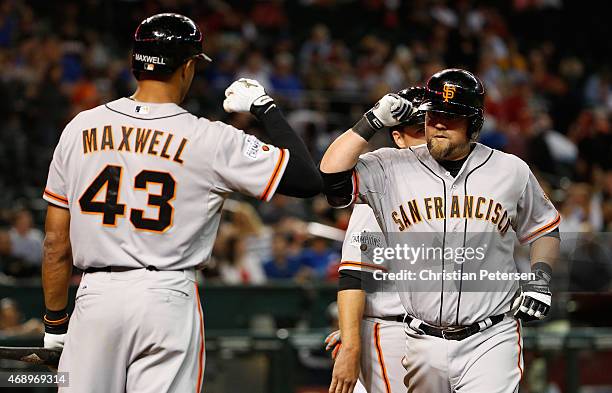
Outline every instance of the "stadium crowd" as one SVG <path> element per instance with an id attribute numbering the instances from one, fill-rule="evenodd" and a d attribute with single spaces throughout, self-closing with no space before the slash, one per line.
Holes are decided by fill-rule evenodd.
<path id="1" fill-rule="evenodd" d="M 608 25 L 603 13 L 556 1 L 515 0 L 493 7 L 482 1 L 408 1 L 394 0 L 206 1 L 177 0 L 115 1 L 106 0 L 38 2 L 0 0 L 0 168 L 0 270 L 8 276 L 27 277 L 38 274 L 42 238 L 40 228 L 45 205 L 40 199 L 53 149 L 66 122 L 76 113 L 133 92 L 135 85 L 129 66 L 129 36 L 145 16 L 164 11 L 176 11 L 193 17 L 205 31 L 204 47 L 214 62 L 202 66 L 184 106 L 195 114 L 226 122 L 261 137 L 256 121 L 248 114 L 224 114 L 221 105 L 225 88 L 238 77 L 258 79 L 282 106 L 291 124 L 299 131 L 317 162 L 328 145 L 384 93 L 424 83 L 429 75 L 446 67 L 460 67 L 476 71 L 487 89 L 486 119 L 480 142 L 526 159 L 563 215 L 562 232 L 603 232 L 612 230 L 612 76 L 609 64 L 611 50 L 602 47 L 595 56 L 587 44 Z M 311 233 L 308 222 L 316 222 L 344 230 L 351 211 L 330 209 L 321 196 L 305 202 L 277 195 L 269 205 L 244 200 L 230 201 L 205 277 L 231 284 L 246 283 L 257 284 L 276 279 L 311 280 L 335 280 L 339 242 Z M 603 257 L 590 259 L 601 274 L 608 274 L 601 288 L 610 288 L 610 245 Z"/>

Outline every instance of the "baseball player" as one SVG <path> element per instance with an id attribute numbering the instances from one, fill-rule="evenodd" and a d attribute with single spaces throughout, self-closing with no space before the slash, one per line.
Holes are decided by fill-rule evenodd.
<path id="1" fill-rule="evenodd" d="M 395 316 L 404 313 L 397 290 L 391 282 L 383 283 L 387 287 L 365 292 L 361 277 L 362 273 L 369 273 L 388 270 L 388 266 L 373 263 L 370 250 L 376 247 L 384 247 L 385 242 L 373 211 L 367 204 L 356 204 L 353 209 L 342 250 L 342 257 L 339 269 L 339 309 L 340 319 L 343 323 L 342 338 L 339 331 L 334 332 L 325 340 L 335 359 L 333 378 L 340 378 L 347 374 L 360 374 L 355 390 L 356 392 L 361 384 L 366 392 L 373 393 L 405 392 L 404 379 L 405 371 L 400 363 L 404 354 L 405 336 L 403 323 L 395 321 Z M 424 144 L 424 111 L 417 111 L 404 122 L 390 129 L 391 138 L 399 149 Z M 420 87 L 402 90 L 398 95 L 409 100 L 416 108 L 420 105 L 425 88 Z M 339 350 L 343 342 L 347 349 L 346 354 Z M 353 304 L 364 304 L 363 309 L 352 307 Z M 355 337 L 360 337 L 360 341 L 354 342 L 348 341 Z"/>
<path id="2" fill-rule="evenodd" d="M 48 203 L 42 277 L 46 309 L 44 343 L 46 348 L 64 348 L 58 370 L 69 372 L 69 387 L 59 391 L 86 392 L 201 392 L 204 363 L 204 329 L 195 271 L 210 254 L 219 224 L 222 205 L 229 192 L 236 191 L 268 202 L 276 192 L 305 198 L 316 195 L 322 186 L 318 172 L 303 143 L 286 122 L 279 109 L 257 81 L 240 79 L 225 91 L 224 109 L 229 112 L 251 112 L 261 121 L 268 135 L 279 147 L 263 143 L 256 138 L 226 124 L 196 117 L 180 107 L 193 79 L 196 60 L 211 60 L 204 54 L 202 33 L 191 19 L 178 14 L 157 14 L 143 21 L 135 32 L 132 68 L 139 85 L 133 96 L 116 100 L 79 114 L 68 124 L 62 134 L 51 163 L 44 198 Z M 75 300 L 75 307 L 69 323 L 67 293 L 73 263 L 84 272 Z"/>
<path id="3" fill-rule="evenodd" d="M 397 125 L 416 110 L 408 100 L 393 94 L 386 95 L 356 124 L 329 146 L 320 165 L 327 197 L 334 206 L 344 206 L 356 200 L 367 203 L 375 213 L 388 245 L 404 246 L 403 250 L 427 252 L 411 259 L 392 249 L 389 258 L 405 314 L 395 318 L 405 323 L 407 342 L 403 364 L 407 371 L 405 382 L 409 392 L 517 392 L 523 371 L 521 323 L 544 318 L 549 311 L 551 299 L 549 284 L 559 249 L 558 227 L 560 216 L 542 190 L 526 163 L 516 157 L 487 147 L 476 142 L 483 121 L 484 89 L 480 81 L 468 71 L 448 68 L 432 76 L 427 83 L 424 102 L 419 108 L 426 111 L 425 130 L 427 144 L 406 149 L 382 149 L 360 156 L 370 137 L 381 128 Z M 522 243 L 529 243 L 532 269 L 527 281 L 519 285 L 513 250 L 516 237 Z M 354 382 L 344 377 L 330 391 L 342 392 Z M 473 279 L 476 270 L 486 275 Z M 469 247 L 472 251 L 469 261 L 465 261 Z"/>

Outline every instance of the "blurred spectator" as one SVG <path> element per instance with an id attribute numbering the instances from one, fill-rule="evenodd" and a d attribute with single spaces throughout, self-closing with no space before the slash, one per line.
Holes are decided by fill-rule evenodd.
<path id="1" fill-rule="evenodd" d="M 305 279 L 308 274 L 304 269 L 298 258 L 290 255 L 289 243 L 291 238 L 287 235 L 280 233 L 274 235 L 272 243 L 272 258 L 263 264 L 263 268 L 265 272 L 266 276 L 269 280 L 286 279 L 295 279 L 299 282 L 304 277 Z"/>
<path id="2" fill-rule="evenodd" d="M 317 24 L 312 28 L 310 37 L 302 46 L 300 53 L 300 61 L 302 65 L 308 65 L 313 63 L 315 58 L 322 60 L 326 59 L 331 50 L 331 46 L 329 30 L 325 25 Z"/>
<path id="3" fill-rule="evenodd" d="M 302 84 L 296 73 L 294 72 L 293 65 L 294 60 L 291 54 L 287 52 L 276 54 L 275 61 L 275 68 L 270 78 L 271 90 L 277 95 L 286 100 L 297 103 L 302 91 Z"/>
<path id="4" fill-rule="evenodd" d="M 33 227 L 33 220 L 31 212 L 24 209 L 15 213 L 12 227 L 9 232 L 11 247 L 10 255 L 16 258 L 22 259 L 26 263 L 34 267 L 40 268 L 42 262 L 43 246 L 43 242 L 44 236 L 41 230 Z"/>
<path id="5" fill-rule="evenodd" d="M 261 284 L 265 282 L 265 276 L 260 260 L 256 258 L 253 254 L 246 252 L 245 244 L 243 239 L 237 236 L 232 236 L 227 239 L 226 258 L 220 260 L 219 271 L 221 281 L 226 284 Z"/>
<path id="6" fill-rule="evenodd" d="M 10 232 L 5 230 L 0 230 L 0 267 L 5 275 L 16 278 L 26 278 L 31 277 L 39 271 L 39 267 L 34 267 L 26 263 L 23 259 L 13 256 Z"/>
<path id="7" fill-rule="evenodd" d="M 0 302 L 0 337 L 3 338 L 28 337 L 42 337 L 44 333 L 44 327 L 41 320 L 34 318 L 24 322 L 22 314 L 16 302 L 9 298 L 3 298 Z"/>
<path id="8" fill-rule="evenodd" d="M 568 190 L 566 199 L 560 211 L 563 218 L 560 230 L 563 232 L 596 232 L 603 229 L 603 218 L 600 201 L 597 195 L 592 194 L 592 189 L 590 185 L 582 183 L 571 184 Z"/>
<path id="9" fill-rule="evenodd" d="M 254 79 L 258 81 L 268 90 L 272 91 L 272 84 L 270 80 L 270 67 L 259 51 L 255 51 L 246 55 L 245 65 L 237 71 L 236 78 L 243 78 Z"/>
<path id="10" fill-rule="evenodd" d="M 389 86 L 390 90 L 397 91 L 401 90 L 415 84 L 419 77 L 415 73 L 415 68 L 413 62 L 413 58 L 410 49 L 404 46 L 397 46 L 393 59 L 385 67 L 383 71 L 382 79 L 385 84 Z"/>
<path id="11" fill-rule="evenodd" d="M 312 269 L 315 277 L 319 279 L 325 279 L 329 273 L 328 269 L 330 265 L 336 263 L 340 258 L 340 254 L 331 248 L 328 240 L 318 237 L 310 239 L 309 246 L 298 256 L 302 264 Z"/>

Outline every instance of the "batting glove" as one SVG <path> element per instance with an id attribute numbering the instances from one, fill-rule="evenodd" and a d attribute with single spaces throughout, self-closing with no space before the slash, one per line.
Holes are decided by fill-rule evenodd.
<path id="1" fill-rule="evenodd" d="M 62 350 L 64 346 L 65 338 L 66 334 L 59 334 L 45 333 L 44 338 L 44 348 L 49 349 L 57 349 Z"/>
<path id="2" fill-rule="evenodd" d="M 340 330 L 336 330 L 327 336 L 325 340 L 326 347 L 326 351 L 332 351 L 332 359 L 336 360 L 335 359 L 341 347 L 341 337 Z"/>
<path id="3" fill-rule="evenodd" d="M 230 85 L 225 91 L 225 99 L 223 102 L 223 107 L 226 112 L 250 112 L 258 116 L 262 110 L 266 111 L 275 105 L 273 99 L 266 94 L 263 86 L 258 81 L 251 79 L 241 78 Z"/>
<path id="4" fill-rule="evenodd" d="M 373 136 L 375 132 L 380 130 L 385 127 L 393 127 L 407 120 L 417 109 L 413 107 L 412 103 L 408 100 L 394 93 L 390 93 L 382 97 L 373 108 L 368 111 L 364 115 L 351 129 L 365 139 L 368 140 Z"/>
<path id="5" fill-rule="evenodd" d="M 514 300 L 512 308 L 514 317 L 520 319 L 524 322 L 528 322 L 536 320 L 543 320 L 547 315 L 550 309 L 552 294 L 550 290 L 550 281 L 552 277 L 552 270 L 550 266 L 543 262 L 537 262 L 532 267 L 532 272 L 536 274 L 536 279 L 528 282 L 521 286 L 520 293 L 518 297 Z"/>

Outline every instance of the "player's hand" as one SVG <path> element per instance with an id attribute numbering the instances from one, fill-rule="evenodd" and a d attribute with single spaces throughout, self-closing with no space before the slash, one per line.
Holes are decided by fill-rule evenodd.
<path id="1" fill-rule="evenodd" d="M 551 305 L 552 294 L 550 290 L 550 282 L 552 275 L 552 270 L 547 264 L 541 263 L 536 263 L 532 268 L 532 272 L 536 274 L 536 279 L 528 282 L 521 286 L 519 296 L 514 300 L 512 308 L 513 314 L 515 318 L 520 319 L 524 322 L 528 322 L 536 320 L 542 320 L 547 316 Z"/>
<path id="2" fill-rule="evenodd" d="M 225 91 L 225 99 L 223 102 L 223 107 L 226 112 L 251 112 L 255 113 L 260 108 L 274 105 L 272 97 L 267 96 L 263 86 L 258 81 L 251 79 L 241 78 L 230 85 Z"/>
<path id="3" fill-rule="evenodd" d="M 329 390 L 329 393 L 352 393 L 356 384 L 357 383 L 360 371 L 360 351 L 352 348 L 343 348 L 338 354 L 333 367 L 332 379 Z"/>
<path id="4" fill-rule="evenodd" d="M 44 348 L 49 349 L 63 350 L 64 344 L 66 334 L 59 334 L 45 333 L 44 338 Z"/>
<path id="5" fill-rule="evenodd" d="M 332 359 L 334 359 L 335 360 L 341 347 L 341 337 L 340 330 L 336 330 L 327 336 L 325 340 L 326 347 L 326 351 L 330 351 L 331 350 Z"/>
<path id="6" fill-rule="evenodd" d="M 377 130 L 386 127 L 391 127 L 399 124 L 407 120 L 417 109 L 413 107 L 411 102 L 397 94 L 391 93 L 385 95 L 377 102 L 375 106 L 364 115 L 372 127 Z"/>
<path id="7" fill-rule="evenodd" d="M 47 310 L 43 318 L 43 323 L 45 332 L 44 339 L 44 348 L 51 349 L 62 350 L 64 346 L 65 336 L 68 330 L 69 316 L 63 309 L 63 311 L 55 312 Z"/>
<path id="8" fill-rule="evenodd" d="M 49 349 L 62 351 L 64 346 L 65 336 L 67 334 L 61 334 L 45 333 L 44 338 L 44 348 Z M 48 369 L 53 372 L 58 372 L 57 368 L 52 366 L 47 366 Z"/>

